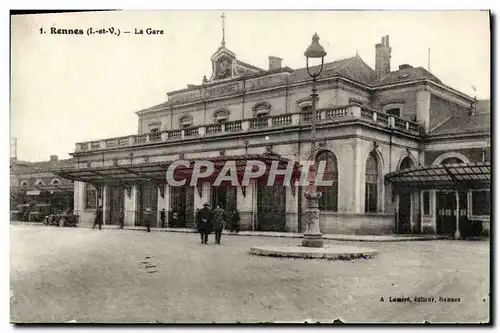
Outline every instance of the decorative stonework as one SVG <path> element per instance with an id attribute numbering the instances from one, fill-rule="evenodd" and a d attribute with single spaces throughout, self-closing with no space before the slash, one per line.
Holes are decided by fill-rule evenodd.
<path id="1" fill-rule="evenodd" d="M 234 83 L 226 84 L 227 85 L 216 86 L 204 89 L 203 94 L 203 98 L 207 99 L 211 98 L 220 97 L 233 94 L 240 92 L 240 85 L 239 81 Z"/>
<path id="2" fill-rule="evenodd" d="M 214 79 L 217 80 L 229 78 L 232 76 L 232 65 L 233 59 L 226 55 L 221 55 L 214 63 Z"/>

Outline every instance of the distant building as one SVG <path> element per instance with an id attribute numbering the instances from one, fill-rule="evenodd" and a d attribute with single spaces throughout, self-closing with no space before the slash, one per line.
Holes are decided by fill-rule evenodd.
<path id="1" fill-rule="evenodd" d="M 59 160 L 57 156 L 53 155 L 49 161 L 37 162 L 32 162 L 22 161 L 15 158 L 10 158 L 10 174 L 11 210 L 15 210 L 17 205 L 31 202 L 36 203 L 48 203 L 59 209 L 73 209 L 74 186 L 73 181 L 63 178 L 52 173 L 52 169 L 58 169 L 74 165 L 69 159 L 65 160 Z"/>
<path id="2" fill-rule="evenodd" d="M 400 233 L 423 232 L 455 235 L 457 222 L 463 235 L 489 229 L 490 207 L 490 101 L 479 101 L 446 85 L 425 69 L 404 64 L 392 72 L 389 35 L 375 46 L 375 69 L 370 68 L 359 55 L 326 63 L 318 82 L 318 100 L 317 151 L 312 152 L 316 159 L 327 161 L 326 177 L 334 181 L 334 186 L 320 188 L 321 230 L 325 233 Z M 157 213 L 156 222 L 162 207 L 178 216 L 169 226 L 191 227 L 195 210 L 204 203 L 219 204 L 229 211 L 239 209 L 242 229 L 252 230 L 301 232 L 305 229 L 303 214 L 306 207 L 303 188 L 294 186 L 264 186 L 265 176 L 247 187 L 213 186 L 210 180 L 197 187 L 169 187 L 165 181 L 165 171 L 172 162 L 181 159 L 206 159 L 219 163 L 229 160 L 242 161 L 249 159 L 305 161 L 310 157 L 311 80 L 305 68 L 295 69 L 283 67 L 281 58 L 269 56 L 269 69 L 261 69 L 241 61 L 223 43 L 211 58 L 213 71 L 210 78 L 181 90 L 168 93 L 167 102 L 137 112 L 139 134 L 76 144 L 72 167 L 56 173 L 74 181 L 74 205 L 82 223 L 90 223 L 97 204 L 103 204 L 105 223 L 117 225 L 123 212 L 126 225 L 143 225 L 148 208 Z M 193 170 L 188 168 L 182 171 L 187 177 Z"/>

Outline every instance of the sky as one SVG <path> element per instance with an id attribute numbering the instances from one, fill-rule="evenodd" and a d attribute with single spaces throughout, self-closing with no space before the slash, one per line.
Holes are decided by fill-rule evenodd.
<path id="1" fill-rule="evenodd" d="M 167 101 L 167 92 L 185 88 L 189 84 L 200 84 L 204 75 L 210 77 L 212 73 L 210 58 L 220 45 L 222 36 L 221 11 L 124 11 L 16 16 L 11 18 L 11 77 L 10 136 L 17 138 L 17 157 L 22 160 L 37 161 L 48 160 L 51 154 L 68 159 L 75 148 L 75 143 L 138 133 L 136 111 Z M 268 56 L 283 57 L 283 65 L 298 69 L 305 66 L 304 52 L 316 31 L 320 37 L 320 42 L 328 53 L 325 62 L 353 56 L 358 53 L 368 65 L 374 68 L 375 46 L 384 35 L 389 35 L 392 49 L 391 69 L 396 70 L 401 63 L 428 68 L 428 49 L 430 49 L 430 71 L 448 85 L 478 99 L 490 99 L 490 37 L 488 12 L 470 11 L 423 11 L 419 12 L 379 11 L 308 11 L 226 11 L 226 47 L 235 53 L 238 59 L 264 69 L 268 69 Z M 62 35 L 49 33 L 52 27 L 59 29 L 99 29 L 112 27 L 133 32 L 119 36 L 99 35 Z M 136 35 L 133 30 L 146 29 L 164 30 L 162 35 Z"/>

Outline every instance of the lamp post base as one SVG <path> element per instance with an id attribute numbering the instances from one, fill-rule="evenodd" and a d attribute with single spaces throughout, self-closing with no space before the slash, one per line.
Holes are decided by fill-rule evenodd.
<path id="1" fill-rule="evenodd" d="M 307 227 L 306 231 L 303 236 L 302 245 L 304 247 L 312 247 L 319 248 L 323 247 L 323 241 L 319 226 L 320 218 L 320 211 L 317 207 L 317 200 L 310 200 L 309 202 L 313 208 L 309 208 L 305 211 L 306 215 Z M 316 197 L 317 193 L 313 196 Z"/>

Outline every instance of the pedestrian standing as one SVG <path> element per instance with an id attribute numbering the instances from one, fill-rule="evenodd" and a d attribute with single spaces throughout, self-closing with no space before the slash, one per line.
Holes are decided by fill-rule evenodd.
<path id="1" fill-rule="evenodd" d="M 150 232 L 150 222 L 151 214 L 151 210 L 148 206 L 148 208 L 146 208 L 144 222 L 147 229 L 146 233 L 147 232 Z"/>
<path id="2" fill-rule="evenodd" d="M 164 228 L 165 224 L 166 212 L 165 208 L 163 208 L 160 213 L 161 225 L 162 228 Z"/>
<path id="3" fill-rule="evenodd" d="M 120 215 L 120 221 L 119 221 L 120 223 L 119 228 L 122 229 L 124 228 L 124 211 L 122 208 Z"/>
<path id="4" fill-rule="evenodd" d="M 203 208 L 199 210 L 197 218 L 197 223 L 198 231 L 200 234 L 202 244 L 207 244 L 208 240 L 208 235 L 211 233 L 212 229 L 212 218 L 213 220 L 212 211 L 207 207 L 209 207 L 208 203 L 203 204 Z"/>
<path id="5" fill-rule="evenodd" d="M 226 223 L 226 213 L 218 204 L 217 206 L 213 211 L 213 227 L 215 235 L 215 243 L 219 245 L 220 245 L 222 232 Z"/>
<path id="6" fill-rule="evenodd" d="M 99 206 L 96 210 L 95 214 L 95 218 L 93 228 L 94 230 L 97 224 L 99 228 L 99 230 L 101 230 L 102 222 L 102 206 Z"/>
<path id="7" fill-rule="evenodd" d="M 239 233 L 239 224 L 240 220 L 239 211 L 236 209 L 235 209 L 231 217 L 230 231 L 232 232 L 234 231 L 237 233 Z"/>

